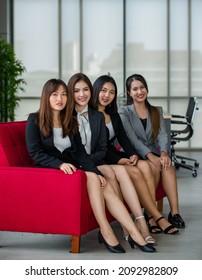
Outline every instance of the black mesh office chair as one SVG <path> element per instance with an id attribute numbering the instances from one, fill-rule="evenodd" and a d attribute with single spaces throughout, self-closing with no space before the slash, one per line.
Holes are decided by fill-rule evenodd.
<path id="1" fill-rule="evenodd" d="M 196 168 L 200 166 L 199 165 L 198 161 L 192 158 L 190 158 L 182 156 L 176 154 L 174 145 L 175 146 L 178 142 L 184 141 L 188 141 L 192 136 L 194 131 L 193 130 L 193 121 L 195 114 L 196 110 L 198 110 L 197 103 L 197 98 L 195 97 L 190 97 L 188 105 L 186 114 L 185 116 L 177 115 L 171 115 L 171 153 L 172 161 L 176 169 L 181 168 L 179 167 L 183 168 L 188 169 L 192 171 L 192 176 L 195 177 L 197 176 L 197 172 Z M 178 124 L 181 129 L 175 129 Z"/>

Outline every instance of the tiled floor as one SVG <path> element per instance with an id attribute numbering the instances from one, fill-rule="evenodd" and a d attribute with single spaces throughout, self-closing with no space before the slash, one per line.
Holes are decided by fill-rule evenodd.
<path id="1" fill-rule="evenodd" d="M 169 235 L 161 234 L 155 235 L 157 242 L 157 253 L 151 254 L 144 253 L 135 247 L 134 251 L 130 248 L 128 243 L 122 240 L 122 232 L 118 223 L 114 221 L 113 227 L 122 244 L 128 253 L 124 254 L 113 254 L 107 251 L 104 245 L 99 245 L 97 238 L 97 229 L 82 237 L 80 254 L 73 254 L 69 253 L 70 245 L 70 237 L 62 235 L 48 235 L 24 233 L 0 232 L 0 260 L 71 260 L 118 260 L 202 260 L 202 247 L 201 243 L 202 223 L 201 215 L 202 211 L 202 153 L 192 153 L 192 156 L 198 159 L 200 163 L 198 170 L 198 176 L 193 178 L 190 171 L 181 169 L 177 171 L 179 193 L 179 197 L 181 213 L 186 222 L 186 228 L 177 235 Z M 167 199 L 164 202 L 164 215 L 168 214 L 168 208 Z"/>

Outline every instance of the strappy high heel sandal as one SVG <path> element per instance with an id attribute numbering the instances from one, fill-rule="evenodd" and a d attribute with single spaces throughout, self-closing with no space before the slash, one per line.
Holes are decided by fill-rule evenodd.
<path id="1" fill-rule="evenodd" d="M 149 229 L 149 231 L 153 234 L 157 234 L 161 233 L 161 230 L 159 226 L 155 225 L 151 226 L 149 221 L 154 217 L 151 216 L 149 217 L 145 209 L 144 212 L 144 216 L 147 223 L 147 225 Z"/>
<path id="2" fill-rule="evenodd" d="M 150 225 L 149 220 L 150 220 L 154 217 L 150 216 L 152 217 L 149 217 L 147 223 L 149 230 L 152 234 L 160 234 L 162 230 L 161 229 L 159 226 L 155 225 Z"/>
<path id="3" fill-rule="evenodd" d="M 175 234 L 179 232 L 178 228 L 177 230 L 176 227 L 175 226 L 171 225 L 165 228 L 164 230 L 160 227 L 159 222 L 161 220 L 166 218 L 163 216 L 160 217 L 160 218 L 156 220 L 156 222 L 161 230 L 166 234 Z M 176 229 L 175 231 L 169 232 L 171 229 Z"/>
<path id="4" fill-rule="evenodd" d="M 150 244 L 155 244 L 156 240 L 150 235 L 149 235 L 145 237 L 144 236 L 145 241 Z M 145 216 L 139 216 L 135 218 L 135 222 L 136 221 L 140 219 L 145 219 Z"/>

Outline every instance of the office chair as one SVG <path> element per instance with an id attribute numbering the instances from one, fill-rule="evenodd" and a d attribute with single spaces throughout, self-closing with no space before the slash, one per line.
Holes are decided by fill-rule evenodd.
<path id="1" fill-rule="evenodd" d="M 197 176 L 197 172 L 196 168 L 199 167 L 199 163 L 194 159 L 182 156 L 176 154 L 174 146 L 179 142 L 184 141 L 188 141 L 192 137 L 194 132 L 193 129 L 193 121 L 195 114 L 196 110 L 198 110 L 197 104 L 198 102 L 196 97 L 191 97 L 190 96 L 186 114 L 185 116 L 179 115 L 171 115 L 171 155 L 172 161 L 176 169 L 183 168 L 188 169 L 192 171 L 192 176 L 195 177 Z M 176 126 L 177 125 L 181 125 L 179 126 L 184 128 L 182 129 L 172 129 L 172 124 Z M 189 163 L 186 162 L 188 161 Z"/>

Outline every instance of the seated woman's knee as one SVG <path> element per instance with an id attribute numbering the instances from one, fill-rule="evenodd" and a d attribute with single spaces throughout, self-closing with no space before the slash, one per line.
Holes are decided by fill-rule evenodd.
<path id="1" fill-rule="evenodd" d="M 139 160 L 137 165 L 140 169 L 142 172 L 147 174 L 147 176 L 152 176 L 152 174 L 153 174 L 150 166 L 148 162 L 144 160 Z"/>
<path id="2" fill-rule="evenodd" d="M 97 174 L 92 172 L 84 172 L 86 173 L 87 181 L 88 182 L 92 182 L 96 185 L 97 183 L 99 186 L 100 182 L 99 178 Z"/>
<path id="3" fill-rule="evenodd" d="M 98 169 L 103 173 L 104 177 L 108 180 L 115 180 L 116 178 L 116 176 L 113 169 L 108 165 L 101 165 L 103 166 L 99 166 Z"/>

